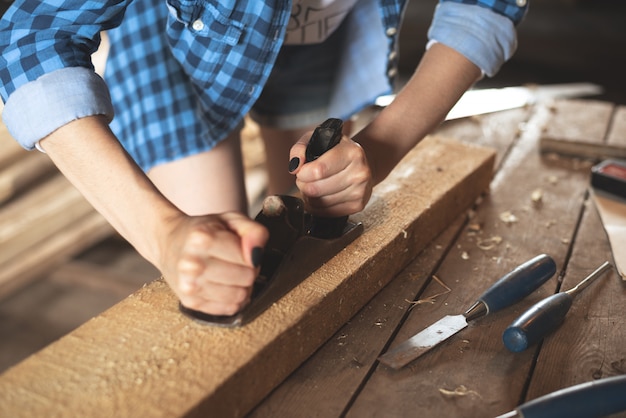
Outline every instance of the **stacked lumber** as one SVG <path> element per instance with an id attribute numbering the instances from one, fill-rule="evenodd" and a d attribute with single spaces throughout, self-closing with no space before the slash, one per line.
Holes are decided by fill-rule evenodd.
<path id="1" fill-rule="evenodd" d="M 10 135 L 4 125 L 0 124 L 0 299 L 41 276 L 111 234 L 113 230 L 109 225 L 55 167 L 46 155 L 36 151 L 28 152 L 21 148 Z"/>

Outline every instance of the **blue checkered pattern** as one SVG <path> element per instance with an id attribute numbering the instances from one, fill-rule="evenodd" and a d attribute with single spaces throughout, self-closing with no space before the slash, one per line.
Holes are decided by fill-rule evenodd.
<path id="1" fill-rule="evenodd" d="M 90 55 L 97 49 L 100 31 L 119 25 L 122 19 L 126 2 L 121 1 L 59 0 L 54 1 L 32 0 L 15 0 L 0 21 L 0 47 L 2 51 L 0 58 L 0 92 L 5 100 L 16 88 L 45 74 L 61 68 L 81 66 L 91 68 Z"/>
<path id="2" fill-rule="evenodd" d="M 116 116 L 111 126 L 134 159 L 146 170 L 154 165 L 208 150 L 237 126 L 258 95 L 271 70 L 271 64 L 280 49 L 284 23 L 289 14 L 283 10 L 277 12 L 270 2 L 246 2 L 244 10 L 231 10 L 224 7 L 227 2 L 208 2 L 204 9 L 189 1 L 181 2 L 180 6 L 167 8 L 163 0 L 136 0 L 128 6 L 123 24 L 109 33 L 111 48 L 105 78 L 110 88 Z M 199 20 L 206 23 L 203 27 L 194 29 L 194 22 Z M 267 33 L 274 36 L 268 40 Z"/>
<path id="3" fill-rule="evenodd" d="M 259 95 L 270 74 L 281 45 L 291 6 L 290 0 L 241 1 L 201 0 L 16 0 L 0 21 L 0 93 L 6 104 L 3 117 L 13 136 L 27 149 L 32 149 L 38 140 L 74 118 L 97 113 L 112 117 L 111 100 L 116 111 L 112 127 L 126 148 L 145 171 L 157 164 L 210 149 L 240 123 Z M 390 89 L 394 71 L 397 32 L 405 0 L 360 0 L 353 11 L 348 32 L 355 35 L 337 70 L 339 79 L 335 95 L 343 100 L 331 101 L 329 111 L 341 117 L 362 107 Z M 105 78 L 107 86 L 95 75 L 83 69 L 91 69 L 90 56 L 98 46 L 99 32 L 109 30 L 111 49 Z M 441 0 L 447 3 L 478 5 L 489 8 L 515 22 L 522 18 L 525 9 L 516 6 L 512 0 Z M 491 40 L 478 47 L 477 55 L 490 57 Z M 490 34 L 485 39 L 506 39 L 510 45 L 511 29 L 501 29 L 508 32 L 504 38 Z M 465 48 L 476 49 L 473 43 Z"/>

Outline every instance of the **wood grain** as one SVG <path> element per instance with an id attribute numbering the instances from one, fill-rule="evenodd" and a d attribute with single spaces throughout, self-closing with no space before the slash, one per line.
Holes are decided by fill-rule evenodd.
<path id="1" fill-rule="evenodd" d="M 369 379 L 371 371 L 376 367 L 378 355 L 382 352 L 410 310 L 430 303 L 427 297 L 422 298 L 424 287 L 430 281 L 443 256 L 448 252 L 464 226 L 468 223 L 473 224 L 473 218 L 468 218 L 468 214 L 463 214 L 403 271 L 362 309 L 304 364 L 268 396 L 251 414 L 253 418 L 283 416 L 295 417 L 314 416 L 327 417 L 340 416 L 348 407 L 361 386 Z M 438 134 L 488 146 L 497 150 L 496 164 L 499 165 L 519 136 L 519 128 L 527 119 L 530 112 L 526 109 L 518 109 L 465 120 L 456 120 L 448 122 L 438 130 Z M 430 289 L 436 293 L 446 292 L 446 288 L 434 283 Z M 409 301 L 421 300 L 414 308 Z"/>
<path id="2" fill-rule="evenodd" d="M 528 122 L 515 146 L 506 157 L 492 184 L 491 192 L 478 208 L 472 222 L 466 227 L 434 273 L 453 290 L 449 293 L 436 298 L 436 303 L 420 305 L 413 309 L 391 344 L 396 345 L 445 315 L 462 313 L 490 284 L 519 264 L 540 253 L 548 253 L 556 260 L 559 267 L 563 266 L 584 199 L 588 173 L 585 169 L 574 170 L 571 163 L 543 159 L 537 150 L 542 125 L 550 117 L 548 108 L 540 108 Z M 517 355 L 507 352 L 501 341 L 502 332 L 510 322 L 534 302 L 554 292 L 558 284 L 556 277 L 517 305 L 477 321 L 460 333 L 399 371 L 382 366 L 377 367 L 347 411 L 347 416 L 450 416 L 477 417 L 496 416 L 513 408 L 520 398 L 532 366 L 534 349 Z M 441 286 L 433 281 L 419 298 L 423 299 L 441 292 Z M 531 198 L 536 190 L 542 190 L 542 200 L 536 203 Z"/>
<path id="3" fill-rule="evenodd" d="M 624 142 L 626 124 L 623 121 L 624 116 L 621 110 L 617 112 L 617 118 L 613 130 L 609 135 L 611 121 L 614 116 L 615 106 L 611 103 L 593 100 L 557 100 L 551 107 L 552 115 L 545 125 L 540 144 L 541 151 L 545 153 L 554 153 L 567 156 L 595 160 L 610 158 L 626 158 L 626 142 Z"/>
<path id="4" fill-rule="evenodd" d="M 594 281 L 591 285 L 576 297 L 562 326 L 544 340 L 537 362 L 537 366 L 525 399 L 530 400 L 563 388 L 606 377 L 626 374 L 626 347 L 621 319 L 626 317 L 626 286 L 612 269 Z M 562 291 L 573 287 L 604 262 L 610 252 L 607 240 L 598 231 L 603 227 L 594 204 L 588 204 L 585 210 L 571 257 L 563 280 Z"/>
<path id="5" fill-rule="evenodd" d="M 0 206 L 0 298 L 7 296 L 84 249 L 111 235 L 114 231 L 105 220 L 60 173 L 57 172 L 49 178 L 29 188 L 29 192 Z"/>
<path id="6" fill-rule="evenodd" d="M 609 132 L 607 138 L 607 144 L 614 147 L 626 149 L 626 106 L 619 106 L 616 110 L 613 116 Z"/>

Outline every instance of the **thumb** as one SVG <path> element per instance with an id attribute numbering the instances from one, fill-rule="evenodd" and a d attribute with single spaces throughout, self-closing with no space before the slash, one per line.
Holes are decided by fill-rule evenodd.
<path id="1" fill-rule="evenodd" d="M 246 263 L 256 268 L 260 266 L 263 250 L 269 238 L 269 232 L 264 226 L 241 214 L 235 213 L 226 215 L 225 220 L 229 229 L 240 237 L 242 254 Z"/>
<path id="2" fill-rule="evenodd" d="M 305 133 L 291 148 L 290 151 L 289 164 L 288 169 L 291 174 L 296 174 L 305 161 L 306 148 L 311 137 L 313 131 Z"/>

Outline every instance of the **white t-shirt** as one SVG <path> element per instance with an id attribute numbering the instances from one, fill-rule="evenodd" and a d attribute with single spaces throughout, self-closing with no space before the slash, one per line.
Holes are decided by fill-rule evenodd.
<path id="1" fill-rule="evenodd" d="M 320 43 L 327 39 L 337 28 L 358 0 L 293 0 L 291 15 L 287 29 L 284 43 L 290 45 L 296 45 Z"/>

